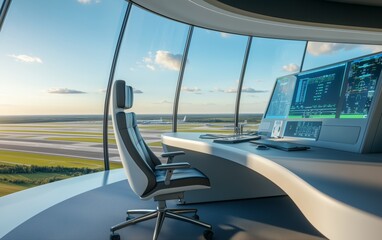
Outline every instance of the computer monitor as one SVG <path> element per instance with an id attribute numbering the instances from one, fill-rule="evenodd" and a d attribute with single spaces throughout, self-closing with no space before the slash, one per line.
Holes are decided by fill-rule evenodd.
<path id="1" fill-rule="evenodd" d="M 341 111 L 340 118 L 367 118 L 370 109 L 377 85 L 379 79 L 381 74 L 382 66 L 382 53 L 376 55 L 370 56 L 363 58 L 354 60 L 349 63 L 349 68 L 345 84 L 344 96 L 343 98 Z"/>
<path id="2" fill-rule="evenodd" d="M 297 81 L 289 113 L 288 118 L 335 118 L 340 97 L 346 66 L 346 62 L 334 65 L 317 69 L 311 71 L 299 73 L 297 76 Z"/>
<path id="3" fill-rule="evenodd" d="M 296 75 L 290 75 L 288 76 L 284 76 L 277 79 L 274 88 L 267 110 L 265 114 L 265 118 L 274 119 L 282 119 L 287 117 L 289 112 L 290 107 L 294 91 L 296 80 Z"/>
<path id="4" fill-rule="evenodd" d="M 287 138 L 282 141 L 291 139 L 296 142 L 313 146 L 325 147 L 357 152 L 382 152 L 382 66 L 382 52 L 353 59 L 283 77 L 277 79 L 265 114 L 259 127 L 259 133 L 264 136 L 276 138 Z"/>

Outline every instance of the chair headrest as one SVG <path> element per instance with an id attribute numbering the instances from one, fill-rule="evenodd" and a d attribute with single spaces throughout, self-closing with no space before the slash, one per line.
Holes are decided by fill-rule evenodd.
<path id="1" fill-rule="evenodd" d="M 117 80 L 115 83 L 115 90 L 117 106 L 119 108 L 128 109 L 132 107 L 133 103 L 133 88 L 130 86 L 126 85 L 125 81 L 123 80 Z"/>

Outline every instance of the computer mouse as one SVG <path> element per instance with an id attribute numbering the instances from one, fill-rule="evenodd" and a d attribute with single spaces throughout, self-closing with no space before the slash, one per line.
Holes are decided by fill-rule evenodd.
<path id="1" fill-rule="evenodd" d="M 266 150 L 270 148 L 265 145 L 258 145 L 257 148 L 259 150 Z"/>

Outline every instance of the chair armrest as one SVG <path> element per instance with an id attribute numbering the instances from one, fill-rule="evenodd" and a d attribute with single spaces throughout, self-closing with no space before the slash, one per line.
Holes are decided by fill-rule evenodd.
<path id="1" fill-rule="evenodd" d="M 161 154 L 162 157 L 174 157 L 179 155 L 183 155 L 186 154 L 182 151 L 175 151 L 173 152 L 166 152 Z"/>
<path id="2" fill-rule="evenodd" d="M 183 155 L 186 154 L 182 151 L 176 151 L 172 152 L 166 152 L 161 154 L 162 157 L 166 157 L 168 158 L 167 163 L 172 163 L 173 158 L 176 156 L 181 155 Z"/>
<path id="3" fill-rule="evenodd" d="M 155 169 L 158 170 L 171 170 L 185 168 L 189 168 L 192 166 L 189 163 L 185 162 L 181 162 L 179 163 L 175 163 L 163 164 L 155 166 Z"/>
<path id="4" fill-rule="evenodd" d="M 165 185 L 169 185 L 170 184 L 170 180 L 174 170 L 176 169 L 180 169 L 189 168 L 192 166 L 188 163 L 186 162 L 182 162 L 180 163 L 175 163 L 163 164 L 155 166 L 155 169 L 158 170 L 166 170 L 165 181 Z"/>

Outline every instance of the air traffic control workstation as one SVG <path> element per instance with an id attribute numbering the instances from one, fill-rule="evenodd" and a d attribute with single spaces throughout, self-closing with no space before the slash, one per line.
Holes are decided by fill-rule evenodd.
<path id="1" fill-rule="evenodd" d="M 381 86 L 382 52 L 362 57 L 278 78 L 275 84 L 273 92 L 259 129 L 260 133 L 269 137 L 303 144 L 311 146 L 316 146 L 361 153 L 382 152 L 382 132 L 381 115 L 382 111 Z"/>
<path id="2" fill-rule="evenodd" d="M 236 143 L 223 143 L 203 138 L 197 133 L 167 133 L 162 135 L 162 141 L 165 149 L 169 151 L 186 151 L 185 157 L 180 157 L 178 161 L 187 161 L 210 177 L 211 189 L 192 192 L 185 194 L 185 203 L 218 201 L 288 195 L 313 226 L 330 239 L 380 239 L 382 224 L 382 211 L 380 200 L 382 196 L 381 167 L 381 145 L 382 127 L 380 123 L 381 117 L 381 87 L 382 53 L 370 55 L 278 78 L 259 129 L 260 140 Z M 264 143 L 273 146 L 291 144 L 292 148 L 277 149 L 273 148 L 263 149 L 255 146 Z M 297 150 L 296 146 L 306 146 Z"/>

